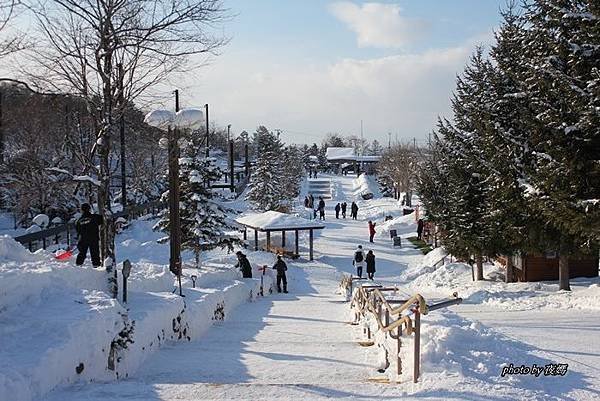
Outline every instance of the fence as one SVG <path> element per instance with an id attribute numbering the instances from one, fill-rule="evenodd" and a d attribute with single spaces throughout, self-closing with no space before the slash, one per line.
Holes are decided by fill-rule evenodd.
<path id="1" fill-rule="evenodd" d="M 70 222 L 36 232 L 18 236 L 13 239 L 25 246 L 32 252 L 39 249 L 40 244 L 42 249 L 46 249 L 50 244 L 58 244 L 66 241 L 67 246 L 71 246 L 77 236 L 74 223 Z M 165 207 L 165 202 L 155 201 L 142 204 L 128 206 L 122 211 L 113 213 L 113 218 L 125 217 L 133 219 L 142 215 L 150 213 L 154 214 L 159 210 Z"/>
<path id="2" fill-rule="evenodd" d="M 396 341 L 397 371 L 399 377 L 402 373 L 402 362 L 400 354 L 403 334 L 414 335 L 414 344 L 413 351 L 414 355 L 413 382 L 417 382 L 420 375 L 420 349 L 421 315 L 426 315 L 431 311 L 461 303 L 462 299 L 455 293 L 452 299 L 434 304 L 428 305 L 425 300 L 420 294 L 416 294 L 408 299 L 404 300 L 385 299 L 384 292 L 397 292 L 397 287 L 385 287 L 378 285 L 361 285 L 353 292 L 350 307 L 354 308 L 355 314 L 354 325 L 359 324 L 361 319 L 366 319 L 367 314 L 371 314 L 375 319 L 378 329 Z M 375 345 L 370 325 L 366 324 L 364 329 L 367 340 L 359 343 L 364 346 Z M 341 284 L 342 288 L 348 288 L 348 284 L 352 284 L 354 277 L 344 277 Z M 386 350 L 386 368 L 390 366 L 389 356 Z M 402 314 L 407 311 L 413 314 Z M 394 303 L 399 306 L 393 307 Z"/>

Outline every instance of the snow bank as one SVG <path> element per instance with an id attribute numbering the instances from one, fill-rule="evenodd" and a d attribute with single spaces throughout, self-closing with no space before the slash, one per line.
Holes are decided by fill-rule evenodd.
<path id="1" fill-rule="evenodd" d="M 7 235 L 0 237 L 0 368 L 0 400 L 28 401 L 40 398 L 54 388 L 78 382 L 104 381 L 127 377 L 136 371 L 148 356 L 167 341 L 190 341 L 198 338 L 216 321 L 227 319 L 233 308 L 241 303 L 254 300 L 261 291 L 261 275 L 257 269 L 262 264 L 273 265 L 274 255 L 262 252 L 248 253 L 255 270 L 255 279 L 242 279 L 239 270 L 234 268 L 236 257 L 219 251 L 203 252 L 202 269 L 184 268 L 184 298 L 173 294 L 175 277 L 168 271 L 168 245 L 157 244 L 156 239 L 162 235 L 151 231 L 152 221 L 143 220 L 132 222 L 131 228 L 117 238 L 117 253 L 121 259 L 130 258 L 133 264 L 128 283 L 128 304 L 124 305 L 107 295 L 107 274 L 105 270 L 74 265 L 74 259 L 64 262 L 56 261 L 52 253 L 44 251 L 31 253 Z M 264 295 L 272 293 L 273 273 L 269 271 L 262 279 Z M 197 275 L 196 288 L 192 288 L 191 274 Z"/>
<path id="2" fill-rule="evenodd" d="M 564 383 L 564 378 L 527 375 L 509 375 L 502 377 L 502 369 L 510 364 L 520 365 L 525 360 L 530 367 L 533 363 L 543 367 L 547 364 L 556 362 L 539 357 L 539 350 L 523 343 L 518 343 L 483 325 L 463 318 L 450 310 L 437 310 L 421 317 L 421 373 L 418 384 L 412 384 L 414 360 L 414 335 L 403 335 L 400 355 L 403 368 L 401 376 L 397 377 L 396 355 L 397 345 L 396 341 L 378 329 L 373 319 L 363 319 L 355 329 L 354 336 L 356 340 L 366 340 L 363 330 L 366 324 L 371 327 L 376 346 L 368 350 L 377 353 L 377 358 L 370 358 L 375 364 L 372 368 L 385 368 L 386 350 L 390 364 L 384 375 L 392 382 L 399 381 L 404 386 L 407 395 L 437 395 L 436 399 L 444 399 L 449 389 L 464 388 L 466 383 L 478 390 L 478 395 L 490 392 L 503 395 L 498 399 L 544 399 L 549 385 L 559 386 Z M 470 394 L 465 392 L 464 399 L 471 399 Z"/>
<path id="3" fill-rule="evenodd" d="M 396 230 L 399 237 L 400 235 L 411 233 L 415 233 L 416 229 L 416 224 L 414 220 L 414 214 L 403 216 L 399 216 L 387 221 L 382 222 L 377 224 L 376 230 L 377 230 L 376 237 L 389 238 L 390 230 Z"/>
<path id="4" fill-rule="evenodd" d="M 572 291 L 559 291 L 557 282 L 539 282 L 507 283 L 503 282 L 504 272 L 501 267 L 489 263 L 484 264 L 484 281 L 473 281 L 471 268 L 468 264 L 460 263 L 449 263 L 436 267 L 431 265 L 445 256 L 445 251 L 441 248 L 437 248 L 423 258 L 423 263 L 407 268 L 401 275 L 401 279 L 407 282 L 407 286 L 415 292 L 446 295 L 456 291 L 463 298 L 465 303 L 480 304 L 503 310 L 557 309 L 600 310 L 600 278 L 581 278 L 571 280 Z"/>
<path id="5" fill-rule="evenodd" d="M 352 181 L 354 193 L 356 199 L 361 199 L 360 195 L 364 193 L 368 193 L 373 194 L 376 199 L 382 197 L 379 191 L 379 187 L 376 181 L 374 176 L 370 176 L 363 173 L 357 178 Z"/>
<path id="6" fill-rule="evenodd" d="M 0 235 L 0 269 L 5 269 L 24 262 L 31 262 L 40 261 L 44 259 L 43 253 L 31 253 L 19 243 L 10 236 L 6 234 L 4 235 Z"/>

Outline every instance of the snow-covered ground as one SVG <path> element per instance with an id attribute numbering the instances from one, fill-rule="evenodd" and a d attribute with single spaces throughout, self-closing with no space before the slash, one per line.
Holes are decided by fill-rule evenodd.
<path id="1" fill-rule="evenodd" d="M 0 296 L 8 306 L 0 312 L 1 339 L 10 338 L 8 348 L 0 342 L 0 387 L 12 382 L 11 397 L 36 377 L 40 386 L 63 370 L 73 371 L 45 400 L 206 400 L 210 399 L 273 400 L 350 398 L 360 400 L 386 399 L 473 400 L 594 400 L 600 398 L 600 338 L 597 334 L 600 323 L 600 281 L 596 279 L 574 280 L 572 293 L 558 292 L 555 283 L 502 283 L 502 271 L 492 265 L 485 265 L 486 281 L 473 283 L 469 266 L 457 263 L 443 264 L 444 249 L 437 249 L 425 256 L 404 240 L 402 247 L 393 248 L 388 231 L 393 227 L 404 238 L 415 235 L 414 215 L 404 216 L 395 200 L 377 197 L 370 201 L 359 200 L 359 221 L 334 219 L 333 203 L 328 201 L 326 227 L 316 238 L 314 263 L 300 259 L 289 263 L 289 292 L 247 302 L 249 286 L 225 267 L 233 261 L 232 256 L 206 254 L 199 291 L 187 288 L 184 300 L 160 289 L 161 285 L 173 284 L 164 268 L 163 252 L 144 243 L 153 239 L 142 227 L 136 227 L 120 241 L 122 249 L 140 265 L 138 294 L 130 301 L 129 321 L 137 319 L 138 342 L 131 344 L 119 367 L 128 377 L 118 379 L 93 370 L 105 367 L 107 354 L 99 354 L 100 363 L 85 366 L 83 376 L 74 373 L 78 358 L 66 359 L 70 338 L 88 336 L 105 343 L 115 335 L 96 330 L 111 324 L 123 328 L 122 306 L 96 292 L 93 287 L 102 284 L 102 272 L 80 270 L 90 288 L 83 292 L 80 284 L 68 284 L 74 277 L 57 273 L 73 267 L 50 266 L 44 255 L 33 255 L 27 263 L 32 275 L 36 269 L 52 269 L 52 280 L 65 288 L 52 297 L 52 290 L 34 291 L 23 312 L 11 307 L 20 296 Z M 422 373 L 418 384 L 412 384 L 412 337 L 405 336 L 401 353 L 404 369 L 401 378 L 395 378 L 393 366 L 384 375 L 400 384 L 378 384 L 368 380 L 383 376 L 375 371 L 380 358 L 381 347 L 360 347 L 356 341 L 363 336 L 361 327 L 347 325 L 352 317 L 346 301 L 336 293 L 342 273 L 352 273 L 352 254 L 358 244 L 374 251 L 377 259 L 376 282 L 399 286 L 398 298 L 419 292 L 430 302 L 446 298 L 455 291 L 465 300 L 462 304 L 422 316 Z M 47 334 L 46 325 L 54 324 L 53 314 L 73 304 L 85 309 L 65 324 L 73 328 L 46 339 L 56 358 L 51 365 L 40 358 L 18 359 L 19 354 L 28 350 L 18 339 L 22 336 L 30 343 L 38 329 Z M 544 367 L 549 364 L 568 364 L 567 375 L 500 375 L 509 364 Z M 332 177 L 336 201 L 358 199 L 354 177 Z M 176 334 L 170 327 L 174 315 L 181 311 L 182 301 L 187 305 L 181 321 L 194 340 L 188 342 L 169 339 Z M 225 321 L 214 321 L 216 304 L 232 291 L 239 307 L 227 311 Z M 151 334 L 166 328 L 167 335 L 156 352 L 146 352 L 141 348 L 156 347 Z M 272 254 L 249 253 L 250 261 L 259 265 L 272 263 Z M 367 219 L 377 221 L 378 234 L 373 244 L 368 243 Z M 384 224 L 383 220 L 388 214 L 397 217 Z M 380 344 L 389 346 L 389 340 L 381 339 Z M 87 383 L 93 373 L 95 383 Z"/>

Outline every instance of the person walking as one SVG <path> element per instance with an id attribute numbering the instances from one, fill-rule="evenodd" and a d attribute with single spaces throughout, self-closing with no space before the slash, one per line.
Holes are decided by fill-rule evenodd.
<path id="1" fill-rule="evenodd" d="M 323 198 L 321 197 L 319 197 L 318 209 L 320 216 L 320 220 L 325 220 L 325 203 Z"/>
<path id="2" fill-rule="evenodd" d="M 243 278 L 252 278 L 252 270 L 251 265 L 245 254 L 244 255 L 241 251 L 237 251 L 236 253 L 237 259 L 238 257 L 238 262 L 235 266 L 236 268 L 240 268 L 241 272 L 242 272 Z"/>
<path id="3" fill-rule="evenodd" d="M 346 217 L 347 203 L 345 202 L 344 201 L 341 205 L 342 218 L 343 216 L 344 220 Z"/>
<path id="4" fill-rule="evenodd" d="M 337 203 L 335 207 L 335 211 L 336 219 L 339 219 L 339 215 L 341 208 L 341 207 L 340 203 Z"/>
<path id="5" fill-rule="evenodd" d="M 424 225 L 423 219 L 419 219 L 418 221 L 417 228 L 418 239 L 421 240 L 422 240 L 423 227 Z"/>
<path id="6" fill-rule="evenodd" d="M 376 270 L 375 267 L 375 256 L 372 250 L 369 250 L 366 256 L 365 255 L 366 269 L 367 275 L 369 280 L 374 280 L 374 274 Z"/>
<path id="7" fill-rule="evenodd" d="M 361 245 L 358 245 L 358 246 L 354 254 L 353 263 L 354 267 L 356 268 L 357 276 L 362 279 L 362 273 L 365 262 L 365 255 Z"/>
<path id="8" fill-rule="evenodd" d="M 357 204 L 353 201 L 351 207 L 351 215 L 352 219 L 357 220 L 357 216 L 358 210 L 359 209 Z"/>
<path id="9" fill-rule="evenodd" d="M 91 207 L 87 202 L 81 205 L 82 216 L 76 221 L 76 229 L 78 236 L 78 240 L 77 247 L 79 252 L 76 258 L 76 265 L 81 266 L 85 261 L 88 249 L 89 249 L 93 267 L 97 269 L 101 264 L 100 258 L 99 243 L 100 236 L 99 229 L 103 222 L 103 217 L 100 215 L 91 213 Z"/>
<path id="10" fill-rule="evenodd" d="M 287 280 L 286 276 L 287 266 L 283 260 L 281 255 L 277 255 L 277 260 L 273 267 L 273 269 L 277 271 L 277 276 L 276 280 L 278 293 L 282 292 L 281 288 L 281 284 L 283 284 L 283 292 L 288 294 L 287 287 Z"/>
<path id="11" fill-rule="evenodd" d="M 368 222 L 369 236 L 369 242 L 373 243 L 374 241 L 374 236 L 376 232 L 375 228 L 376 224 L 377 223 L 373 223 L 370 219 Z"/>

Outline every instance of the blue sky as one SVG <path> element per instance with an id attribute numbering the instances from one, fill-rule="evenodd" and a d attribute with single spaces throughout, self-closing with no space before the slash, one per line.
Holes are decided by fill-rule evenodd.
<path id="1" fill-rule="evenodd" d="M 232 18 L 224 24 L 223 30 L 232 40 L 210 64 L 186 79 L 184 101 L 190 105 L 210 102 L 216 122 L 222 125 L 232 124 L 233 132 L 252 131 L 261 123 L 272 129 L 283 129 L 285 141 L 303 143 L 318 141 L 328 132 L 357 134 L 363 118 L 365 127 L 365 136 L 387 142 L 389 132 L 403 140 L 417 138 L 422 141 L 433 128 L 437 115 L 448 114 L 449 99 L 456 75 L 477 43 L 489 43 L 500 19 L 498 11 L 504 0 L 414 0 L 373 2 L 312 0 L 225 0 L 223 4 L 231 10 Z"/>

